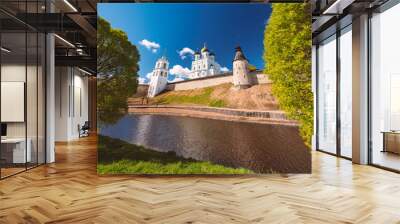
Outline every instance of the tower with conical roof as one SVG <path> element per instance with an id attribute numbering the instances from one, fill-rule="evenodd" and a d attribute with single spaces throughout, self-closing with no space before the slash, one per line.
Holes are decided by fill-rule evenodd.
<path id="1" fill-rule="evenodd" d="M 154 97 L 164 90 L 166 90 L 165 89 L 167 85 L 168 71 L 169 63 L 166 57 L 164 56 L 163 56 L 159 59 L 158 59 L 151 75 L 150 80 L 148 92 L 147 96 L 150 97 Z"/>
<path id="2" fill-rule="evenodd" d="M 238 89 L 242 89 L 250 87 L 251 83 L 250 83 L 248 67 L 248 62 L 240 46 L 239 46 L 235 48 L 235 56 L 233 62 L 233 83 L 234 87 Z"/>

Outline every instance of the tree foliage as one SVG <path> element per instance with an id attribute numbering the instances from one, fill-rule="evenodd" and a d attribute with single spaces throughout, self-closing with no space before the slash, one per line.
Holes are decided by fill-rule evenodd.
<path id="1" fill-rule="evenodd" d="M 140 56 L 136 46 L 131 43 L 128 39 L 127 35 L 124 31 L 112 28 L 109 22 L 102 18 L 99 18 L 98 21 L 97 44 L 97 51 L 98 75 L 103 78 L 111 77 L 115 75 L 123 74 L 127 72 L 132 74 L 136 74 L 139 70 L 138 61 L 140 60 Z"/>
<path id="2" fill-rule="evenodd" d="M 300 132 L 306 144 L 310 146 L 313 129 L 313 95 L 311 89 L 311 22 L 310 4 L 306 3 L 293 3 L 289 4 L 281 3 L 277 3 L 272 6 L 273 10 L 264 34 L 264 60 L 266 64 L 266 73 L 273 82 L 272 87 L 273 93 L 277 98 L 281 107 L 288 115 L 292 119 L 298 120 L 300 124 Z"/>
<path id="3" fill-rule="evenodd" d="M 98 18 L 97 48 L 97 65 L 98 75 L 97 106 L 99 111 L 100 121 L 108 122 L 112 122 L 119 118 L 117 115 L 127 108 L 127 98 L 133 95 L 136 91 L 138 82 L 137 81 L 137 76 L 139 69 L 138 63 L 140 59 L 139 53 L 135 45 L 130 42 L 125 32 L 112 28 L 108 22 L 102 18 Z"/>

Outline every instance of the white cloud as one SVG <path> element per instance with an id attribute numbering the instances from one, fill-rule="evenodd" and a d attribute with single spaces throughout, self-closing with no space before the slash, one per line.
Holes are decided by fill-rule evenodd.
<path id="1" fill-rule="evenodd" d="M 187 77 L 190 72 L 191 71 L 187 68 L 185 68 L 180 65 L 174 65 L 170 70 L 169 68 L 169 72 L 171 75 L 175 75 L 180 77 L 185 76 Z"/>
<path id="2" fill-rule="evenodd" d="M 226 67 L 222 67 L 221 70 L 223 72 L 229 72 L 229 69 Z"/>
<path id="3" fill-rule="evenodd" d="M 188 54 L 193 55 L 194 55 L 195 52 L 191 49 L 187 47 L 182 48 L 180 51 L 177 51 L 182 60 L 185 59 Z"/>
<path id="4" fill-rule="evenodd" d="M 142 39 L 144 40 L 139 41 L 139 44 L 143 46 L 147 49 L 153 51 L 151 52 L 156 53 L 159 48 L 160 48 L 160 44 L 156 43 L 157 42 L 150 41 L 146 39 Z"/>
<path id="5" fill-rule="evenodd" d="M 185 80 L 185 79 L 178 77 L 176 77 L 172 80 L 168 82 L 173 82 L 171 83 L 176 82 L 177 82 Z"/>
<path id="6" fill-rule="evenodd" d="M 142 77 L 138 77 L 138 80 L 139 84 L 147 84 L 148 83 L 148 79 Z"/>
<path id="7" fill-rule="evenodd" d="M 137 78 L 140 85 L 141 84 L 148 84 L 150 81 L 152 74 L 152 72 L 147 73 L 145 76 L 140 76 Z"/>

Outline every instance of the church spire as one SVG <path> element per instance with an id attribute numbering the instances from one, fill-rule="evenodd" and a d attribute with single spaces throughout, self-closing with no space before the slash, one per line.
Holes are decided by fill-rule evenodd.
<path id="1" fill-rule="evenodd" d="M 167 60 L 166 53 L 167 49 L 166 48 L 163 50 L 163 54 L 161 58 Z"/>
<path id="2" fill-rule="evenodd" d="M 201 51 L 202 52 L 209 52 L 209 51 L 207 47 L 205 42 L 204 41 L 204 46 Z"/>

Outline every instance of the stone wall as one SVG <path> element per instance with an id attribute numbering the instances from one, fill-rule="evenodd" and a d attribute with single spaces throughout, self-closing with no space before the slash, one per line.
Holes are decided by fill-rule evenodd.
<path id="1" fill-rule="evenodd" d="M 154 109 L 153 111 L 157 110 L 168 109 L 174 109 L 178 111 L 180 110 L 185 111 L 189 110 L 194 111 L 209 112 L 227 115 L 234 116 L 260 118 L 276 120 L 296 122 L 288 119 L 285 113 L 281 111 L 264 111 L 258 110 L 240 109 L 224 108 L 220 108 L 201 106 L 176 106 L 178 105 L 173 106 L 169 105 L 129 105 L 129 112 L 140 112 L 139 108 L 140 109 Z"/>
<path id="2" fill-rule="evenodd" d="M 148 92 L 149 85 L 139 84 L 137 88 L 136 94 L 134 94 L 134 97 L 143 97 L 147 96 L 147 92 Z"/>
<path id="3" fill-rule="evenodd" d="M 176 91 L 181 90 L 187 90 L 207 87 L 214 86 L 226 83 L 232 83 L 232 79 L 233 79 L 232 73 L 228 73 L 228 74 L 210 77 L 206 77 L 193 80 L 187 80 L 174 83 L 169 83 L 167 86 L 167 90 L 172 90 Z M 271 82 L 268 78 L 268 76 L 264 74 L 260 71 L 250 72 L 249 77 L 250 81 L 252 85 L 271 83 Z"/>
<path id="4" fill-rule="evenodd" d="M 167 89 L 170 90 L 176 90 L 174 91 L 183 90 L 188 90 L 192 89 L 209 87 L 232 82 L 232 75 L 231 74 L 227 75 L 223 75 L 210 77 L 199 78 L 194 80 L 187 80 L 170 84 L 169 83 Z"/>
<path id="5" fill-rule="evenodd" d="M 261 73 L 252 73 L 249 78 L 252 85 L 263 84 L 268 84 L 272 82 L 273 81 L 269 80 L 268 75 Z"/>

